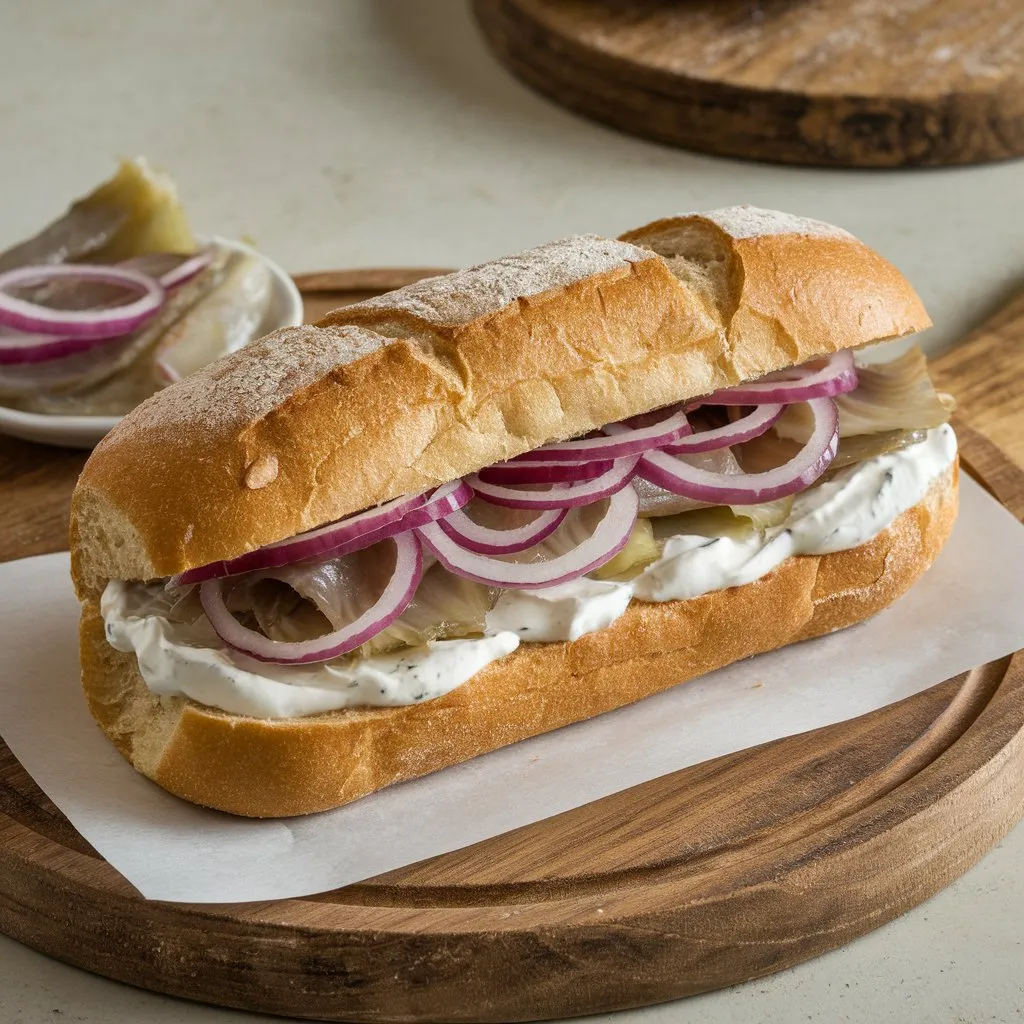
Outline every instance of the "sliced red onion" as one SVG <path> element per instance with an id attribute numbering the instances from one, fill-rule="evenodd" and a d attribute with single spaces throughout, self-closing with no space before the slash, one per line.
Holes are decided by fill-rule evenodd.
<path id="1" fill-rule="evenodd" d="M 149 276 L 128 268 L 107 266 L 58 264 L 54 265 L 21 267 L 0 274 L 0 324 L 19 330 L 82 339 L 101 339 L 114 337 L 131 332 L 158 312 L 165 299 L 165 289 Z M 87 280 L 118 285 L 141 294 L 137 300 L 119 306 L 81 310 L 62 310 L 52 308 L 10 295 L 9 289 L 43 283 L 58 278 Z"/>
<path id="2" fill-rule="evenodd" d="M 437 523 L 421 527 L 417 531 L 424 543 L 450 572 L 489 586 L 517 589 L 539 589 L 580 577 L 606 563 L 627 544 L 637 517 L 638 501 L 635 490 L 625 487 L 610 497 L 606 511 L 588 538 L 565 554 L 541 561 L 524 562 L 506 561 L 474 552 L 462 546 Z"/>
<path id="3" fill-rule="evenodd" d="M 52 361 L 79 354 L 105 343 L 122 340 L 123 334 L 100 337 L 71 337 L 59 334 L 45 334 L 4 329 L 0 331 L 0 365 L 25 365 Z M 192 279 L 210 264 L 212 257 L 211 250 L 205 250 L 192 257 L 184 259 L 168 254 L 151 254 L 124 261 L 114 269 L 127 270 L 150 279 L 155 277 L 162 288 L 168 290 L 178 287 Z M 180 261 L 169 270 L 159 275 L 160 263 L 166 266 L 168 261 Z M 124 307 L 114 307 L 113 312 L 121 312 Z M 103 308 L 105 315 L 113 311 L 108 307 Z"/>
<path id="4" fill-rule="evenodd" d="M 525 460 L 498 463 L 480 470 L 477 476 L 486 483 L 507 484 L 574 483 L 596 478 L 613 468 L 613 460 L 561 463 Z"/>
<path id="5" fill-rule="evenodd" d="M 555 484 L 543 490 L 530 490 L 486 482 L 476 474 L 465 479 L 477 496 L 493 504 L 514 508 L 533 509 L 547 509 L 568 508 L 591 503 L 611 495 L 627 486 L 636 471 L 639 455 L 614 460 L 611 468 L 594 479 L 578 483 Z"/>
<path id="6" fill-rule="evenodd" d="M 642 457 L 638 469 L 639 475 L 665 489 L 681 495 L 715 504 L 756 504 L 777 499 L 797 492 L 809 486 L 824 472 L 835 456 L 838 445 L 838 411 L 834 401 L 825 398 L 807 401 L 815 421 L 811 438 L 795 457 L 783 465 L 762 473 L 734 475 L 711 472 L 689 464 L 684 459 L 662 452 L 651 452 Z"/>
<path id="7" fill-rule="evenodd" d="M 407 513 L 402 519 L 399 525 L 403 531 L 438 520 L 463 508 L 472 500 L 473 492 L 468 483 L 461 479 L 444 484 L 430 493 L 423 504 Z"/>
<path id="8" fill-rule="evenodd" d="M 52 335 L 14 331 L 0 328 L 0 365 L 24 365 L 48 362 L 79 354 L 110 342 L 121 340 L 121 337 L 107 338 L 70 338 L 57 335 Z"/>
<path id="9" fill-rule="evenodd" d="M 781 416 L 785 408 L 784 404 L 766 404 L 753 407 L 751 412 L 726 425 L 694 433 L 660 449 L 672 454 L 694 454 L 711 451 L 748 441 L 766 432 Z"/>
<path id="10" fill-rule="evenodd" d="M 567 463 L 626 458 L 663 446 L 690 433 L 691 429 L 684 411 L 676 406 L 640 417 L 635 417 L 621 424 L 623 431 L 615 436 L 605 434 L 564 442 L 550 444 L 523 454 L 512 461 Z M 658 417 L 655 422 L 648 422 L 648 417 Z"/>
<path id="11" fill-rule="evenodd" d="M 209 266 L 212 259 L 212 251 L 207 249 L 185 260 L 177 266 L 159 277 L 158 281 L 165 290 L 171 290 L 189 281 Z"/>
<path id="12" fill-rule="evenodd" d="M 291 564 L 295 562 L 342 556 L 456 511 L 471 500 L 472 492 L 468 485 L 459 480 L 436 489 L 431 495 L 421 494 L 401 497 L 369 510 L 285 540 L 271 544 L 226 561 L 216 562 L 188 570 L 171 578 L 168 585 L 172 589 L 213 579 Z"/>
<path id="13" fill-rule="evenodd" d="M 637 491 L 640 503 L 640 517 L 656 518 L 708 507 L 710 502 L 686 497 L 658 486 L 638 474 L 630 485 Z M 721 448 L 711 451 L 686 455 L 686 463 L 717 474 L 740 477 L 744 472 L 731 448 Z"/>
<path id="14" fill-rule="evenodd" d="M 423 561 L 421 545 L 412 531 L 389 538 L 396 548 L 395 568 L 383 592 L 373 606 L 348 625 L 312 640 L 297 642 L 275 641 L 242 625 L 232 614 L 225 603 L 222 580 L 208 580 L 200 586 L 201 603 L 208 619 L 219 637 L 232 648 L 260 661 L 284 664 L 303 664 L 327 661 L 352 651 L 385 629 L 401 616 L 413 598 L 422 576 Z"/>
<path id="15" fill-rule="evenodd" d="M 700 400 L 702 405 L 756 405 L 770 403 L 788 404 L 813 399 L 831 397 L 854 390 L 859 383 L 851 350 L 841 350 L 828 358 L 824 366 L 816 370 L 801 365 L 781 371 L 767 379 L 721 390 Z"/>
<path id="16" fill-rule="evenodd" d="M 436 521 L 442 530 L 462 547 L 475 553 L 494 555 L 515 553 L 533 546 L 543 540 L 556 530 L 568 514 L 568 508 L 542 510 L 535 518 L 525 524 L 503 529 L 484 526 L 474 520 L 462 509 Z"/>

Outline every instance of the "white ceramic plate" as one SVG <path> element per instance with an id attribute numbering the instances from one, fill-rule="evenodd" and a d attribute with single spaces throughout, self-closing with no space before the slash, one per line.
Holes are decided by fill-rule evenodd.
<path id="1" fill-rule="evenodd" d="M 0 433 L 44 444 L 78 448 L 92 448 L 120 420 L 119 416 L 54 415 L 31 413 L 7 408 L 0 404 Z M 211 241 L 232 250 L 256 257 L 266 264 L 272 276 L 272 293 L 266 316 L 256 336 L 261 336 L 280 327 L 298 325 L 303 321 L 303 305 L 302 298 L 292 279 L 279 265 L 243 243 L 215 237 Z"/>

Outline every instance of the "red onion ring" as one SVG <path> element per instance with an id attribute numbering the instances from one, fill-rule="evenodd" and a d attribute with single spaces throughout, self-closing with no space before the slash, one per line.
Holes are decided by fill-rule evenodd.
<path id="1" fill-rule="evenodd" d="M 465 479 L 476 495 L 490 503 L 507 507 L 529 509 L 547 509 L 568 508 L 591 503 L 611 495 L 627 486 L 635 473 L 640 456 L 634 456 L 614 460 L 611 468 L 594 479 L 574 484 L 556 484 L 542 491 L 525 490 L 511 486 L 489 483 L 480 479 L 479 475 L 473 475 Z"/>
<path id="2" fill-rule="evenodd" d="M 340 557 L 456 511 L 472 500 L 472 492 L 468 485 L 459 480 L 436 489 L 429 496 L 424 493 L 398 498 L 361 513 L 263 547 L 226 561 L 212 563 L 188 570 L 171 578 L 168 585 L 172 589 L 218 578 L 287 565 L 300 561 Z"/>
<path id="3" fill-rule="evenodd" d="M 738 476 L 712 472 L 690 465 L 678 457 L 662 452 L 650 452 L 641 458 L 638 473 L 644 478 L 665 489 L 681 495 L 714 504 L 757 504 L 790 495 L 807 487 L 823 473 L 835 456 L 838 445 L 838 410 L 831 398 L 809 400 L 808 404 L 814 416 L 814 428 L 810 439 L 795 457 L 783 465 L 765 472 Z"/>
<path id="4" fill-rule="evenodd" d="M 54 335 L 9 331 L 0 329 L 0 365 L 25 365 L 49 362 L 84 352 L 111 342 L 122 340 L 122 336 L 107 338 L 71 338 Z"/>
<path id="5" fill-rule="evenodd" d="M 613 466 L 613 460 L 563 463 L 524 461 L 512 461 L 499 463 L 480 470 L 477 475 L 486 483 L 505 484 L 575 483 L 595 478 L 609 471 Z"/>
<path id="6" fill-rule="evenodd" d="M 461 509 L 471 501 L 473 496 L 471 487 L 463 480 L 459 479 L 440 486 L 430 493 L 425 502 L 405 515 L 398 525 L 402 531 L 407 531 L 449 515 Z"/>
<path id="7" fill-rule="evenodd" d="M 25 365 L 51 361 L 82 353 L 107 342 L 124 338 L 121 334 L 110 337 L 72 337 L 31 332 L 3 331 L 0 335 L 0 365 Z M 156 279 L 162 288 L 169 290 L 183 285 L 203 271 L 211 262 L 212 254 L 208 249 L 183 261 L 176 267 Z M 125 261 L 118 267 L 152 278 L 141 265 L 137 266 L 130 261 Z"/>
<path id="8" fill-rule="evenodd" d="M 212 259 L 212 253 L 208 248 L 185 260 L 176 267 L 158 278 L 159 283 L 165 290 L 169 291 L 189 281 L 209 266 Z"/>
<path id="9" fill-rule="evenodd" d="M 440 528 L 462 547 L 477 554 L 499 555 L 519 552 L 535 545 L 555 531 L 568 514 L 567 508 L 540 511 L 539 515 L 526 524 L 508 529 L 486 527 L 478 523 L 462 510 L 456 511 L 437 521 Z"/>
<path id="10" fill-rule="evenodd" d="M 828 398 L 851 391 L 857 387 L 858 381 L 852 351 L 841 350 L 828 358 L 824 367 L 817 370 L 797 366 L 780 372 L 773 380 L 765 380 L 739 385 L 718 391 L 700 400 L 702 405 L 753 405 L 781 403 L 788 404 L 820 398 Z"/>
<path id="11" fill-rule="evenodd" d="M 217 635 L 231 648 L 263 662 L 286 664 L 303 664 L 327 661 L 352 651 L 385 629 L 401 616 L 413 598 L 422 576 L 423 561 L 421 545 L 412 531 L 388 539 L 396 546 L 396 562 L 394 571 L 383 592 L 374 604 L 350 624 L 309 641 L 293 642 L 275 641 L 242 625 L 232 614 L 225 604 L 221 580 L 208 580 L 200 586 L 200 597 L 204 611 Z"/>
<path id="12" fill-rule="evenodd" d="M 616 436 L 602 435 L 546 445 L 517 457 L 513 461 L 566 463 L 625 458 L 664 446 L 690 433 L 691 429 L 684 411 L 676 407 L 670 407 L 657 422 L 640 424 L 628 421 L 620 424 L 624 429 Z"/>
<path id="13" fill-rule="evenodd" d="M 638 499 L 632 487 L 624 487 L 610 497 L 607 510 L 588 538 L 566 554 L 542 561 L 526 562 L 504 561 L 468 550 L 447 534 L 437 522 L 417 529 L 421 539 L 448 571 L 486 585 L 514 589 L 540 589 L 580 577 L 606 563 L 627 544 L 637 517 Z"/>
<path id="14" fill-rule="evenodd" d="M 163 286 L 149 276 L 128 268 L 107 266 L 57 264 L 16 268 L 0 274 L 0 324 L 22 331 L 47 334 L 58 333 L 66 338 L 87 339 L 107 339 L 131 332 L 153 316 L 161 307 L 165 299 Z M 140 293 L 140 297 L 133 302 L 113 307 L 83 310 L 58 310 L 9 295 L 8 289 L 49 281 L 57 278 L 88 280 L 118 285 Z"/>
<path id="15" fill-rule="evenodd" d="M 781 416 L 785 408 L 784 404 L 765 404 L 753 407 L 753 411 L 726 425 L 694 433 L 659 450 L 672 454 L 695 454 L 719 449 L 748 441 L 768 431 Z"/>

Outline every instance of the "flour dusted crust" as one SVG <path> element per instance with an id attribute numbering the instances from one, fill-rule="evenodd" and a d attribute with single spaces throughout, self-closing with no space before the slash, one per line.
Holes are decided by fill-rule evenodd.
<path id="1" fill-rule="evenodd" d="M 135 767 L 169 791 L 192 802 L 251 817 L 300 815 L 335 807 L 392 784 L 444 768 L 505 745 L 618 708 L 748 656 L 854 624 L 878 612 L 907 590 L 933 562 L 951 531 L 957 508 L 957 466 L 955 462 L 920 501 L 870 542 L 849 551 L 826 555 L 792 557 L 759 581 L 685 601 L 651 604 L 634 601 L 624 616 L 608 628 L 567 643 L 525 644 L 441 698 L 408 707 L 346 710 L 297 719 L 263 720 L 228 714 L 182 698 L 155 698 L 139 675 L 135 655 L 116 651 L 106 643 L 97 602 L 86 601 L 81 626 L 83 681 L 92 713 L 119 750 Z"/>
<path id="2" fill-rule="evenodd" d="M 90 457 L 74 495 L 71 526 L 73 571 L 80 595 L 97 595 L 109 578 L 150 579 L 236 555 L 398 496 L 431 487 L 553 440 L 573 437 L 612 421 L 702 394 L 827 353 L 921 330 L 930 323 L 911 287 L 889 263 L 840 229 L 774 212 L 733 208 L 655 222 L 614 241 L 585 235 L 455 274 L 432 279 L 329 314 L 316 326 L 283 329 L 146 400 L 114 429 Z"/>
<path id="3" fill-rule="evenodd" d="M 667 222 L 683 222 L 695 219 L 713 222 L 735 240 L 786 234 L 808 237 L 825 237 L 854 239 L 850 233 L 839 227 L 816 219 L 745 205 L 741 205 L 669 218 Z M 637 232 L 642 233 L 648 229 L 640 228 Z"/>

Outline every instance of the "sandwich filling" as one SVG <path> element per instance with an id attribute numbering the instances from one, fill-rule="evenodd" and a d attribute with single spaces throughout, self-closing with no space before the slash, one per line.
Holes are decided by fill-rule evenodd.
<path id="1" fill-rule="evenodd" d="M 823 387 L 820 365 L 767 384 L 765 397 L 746 386 L 701 401 L 604 429 L 590 462 L 577 459 L 587 440 L 551 446 L 476 475 L 471 500 L 458 498 L 460 482 L 390 513 L 386 506 L 256 553 L 257 564 L 218 563 L 164 582 L 110 581 L 100 602 L 109 644 L 137 657 L 140 674 L 152 692 L 260 718 L 289 718 L 357 706 L 401 706 L 431 700 L 461 685 L 486 666 L 526 643 L 569 642 L 613 624 L 634 601 L 682 601 L 756 581 L 791 556 L 828 554 L 866 544 L 916 503 L 948 472 L 957 452 L 946 399 L 933 390 L 921 354 L 915 350 L 893 362 L 845 374 L 839 394 L 786 403 L 751 437 L 749 425 L 781 389 Z M 639 434 L 660 444 L 637 457 L 600 444 L 636 443 Z M 822 432 L 822 401 L 837 413 L 822 455 L 814 449 Z M 376 514 L 358 543 L 359 519 Z M 552 494 L 576 503 L 542 507 Z M 335 654 L 336 638 L 348 636 L 349 649 Z M 681 423 L 684 431 L 666 440 L 666 427 Z M 381 604 L 399 606 L 397 614 L 380 615 Z M 565 464 L 575 476 L 559 479 Z M 733 441 L 719 448 L 714 437 Z"/>

